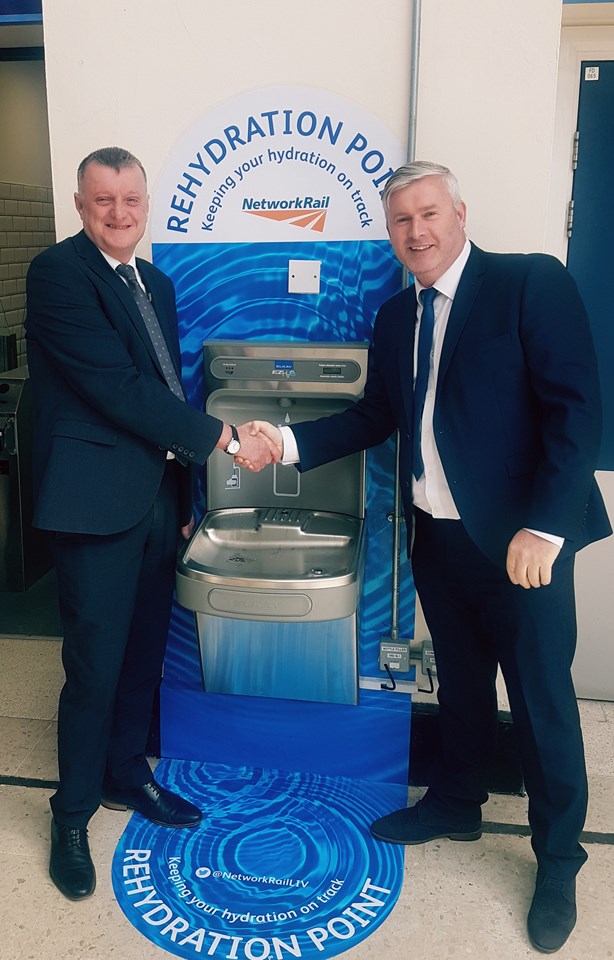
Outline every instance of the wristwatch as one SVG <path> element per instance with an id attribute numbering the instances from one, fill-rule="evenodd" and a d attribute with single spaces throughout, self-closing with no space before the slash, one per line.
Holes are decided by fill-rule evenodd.
<path id="1" fill-rule="evenodd" d="M 225 453 L 233 456 L 240 452 L 241 446 L 237 429 L 234 424 L 229 424 L 232 432 L 232 437 L 224 449 Z"/>

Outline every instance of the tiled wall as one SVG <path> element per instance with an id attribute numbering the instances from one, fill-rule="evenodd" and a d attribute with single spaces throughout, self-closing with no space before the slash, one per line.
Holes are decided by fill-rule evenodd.
<path id="1" fill-rule="evenodd" d="M 25 314 L 25 278 L 29 264 L 35 255 L 55 242 L 55 227 L 52 188 L 48 187 L 0 182 L 0 308 L 0 334 L 17 333 L 18 366 L 25 363 L 25 349 L 23 325 Z"/>

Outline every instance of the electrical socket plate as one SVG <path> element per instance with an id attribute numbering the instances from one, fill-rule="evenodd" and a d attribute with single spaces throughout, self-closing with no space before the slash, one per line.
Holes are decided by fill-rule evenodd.
<path id="1" fill-rule="evenodd" d="M 293 293 L 320 294 L 320 279 L 321 261 L 301 260 L 289 260 L 288 275 L 288 292 Z"/>
<path id="2" fill-rule="evenodd" d="M 391 672 L 408 672 L 410 668 L 410 664 L 409 643 L 396 643 L 385 641 L 380 641 L 380 670 L 385 670 L 385 664 L 387 664 Z"/>

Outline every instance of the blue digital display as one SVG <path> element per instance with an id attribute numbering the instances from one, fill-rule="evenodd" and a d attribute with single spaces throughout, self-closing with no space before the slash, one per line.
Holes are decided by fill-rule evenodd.
<path id="1" fill-rule="evenodd" d="M 294 370 L 294 362 L 290 360 L 276 360 L 274 363 L 274 370 Z"/>

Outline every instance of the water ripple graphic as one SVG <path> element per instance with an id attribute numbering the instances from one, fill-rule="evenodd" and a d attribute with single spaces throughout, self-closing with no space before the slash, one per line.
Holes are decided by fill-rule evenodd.
<path id="1" fill-rule="evenodd" d="M 131 923 L 147 938 L 177 957 L 213 956 L 232 960 L 291 957 L 335 957 L 365 939 L 386 919 L 398 898 L 403 878 L 403 847 L 375 841 L 368 828 L 373 819 L 406 802 L 406 787 L 301 773 L 285 773 L 194 762 L 165 760 L 158 765 L 156 778 L 203 808 L 204 821 L 193 830 L 166 830 L 134 813 L 117 847 L 112 868 L 113 886 L 121 908 Z"/>

